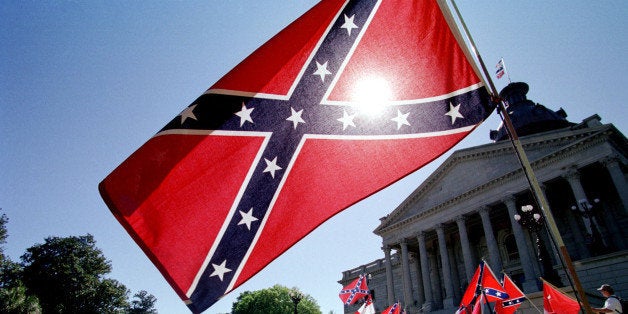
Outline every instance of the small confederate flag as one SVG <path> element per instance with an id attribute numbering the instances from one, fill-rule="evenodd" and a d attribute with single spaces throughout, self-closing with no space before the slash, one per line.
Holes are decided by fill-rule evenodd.
<path id="1" fill-rule="evenodd" d="M 485 295 L 487 302 L 506 299 L 509 297 L 504 288 L 500 285 L 488 264 L 482 260 L 475 272 L 473 277 L 466 290 L 456 313 L 463 313 L 471 308 L 476 302 L 481 295 Z"/>
<path id="2" fill-rule="evenodd" d="M 504 273 L 504 280 L 503 285 L 505 290 L 508 295 L 508 299 L 501 301 L 497 301 L 495 304 L 495 309 L 496 313 L 501 314 L 510 314 L 514 313 L 521 303 L 525 301 L 525 295 L 516 285 L 511 279 L 511 278 Z"/>
<path id="3" fill-rule="evenodd" d="M 99 190 L 108 207 L 193 312 L 204 311 L 224 295 L 242 284 L 322 223 L 339 212 L 391 184 L 443 154 L 480 124 L 492 111 L 487 92 L 475 66 L 466 57 L 466 52 L 441 10 L 448 4 L 436 1 L 378 0 L 323 0 L 258 49 L 196 99 L 101 182 Z M 373 116 L 360 108 L 373 104 L 380 111 Z"/>
<path id="4" fill-rule="evenodd" d="M 499 59 L 501 60 L 496 64 L 496 76 L 499 80 L 505 73 L 505 69 L 503 59 Z"/>
<path id="5" fill-rule="evenodd" d="M 383 314 L 400 314 L 401 312 L 401 307 L 399 303 L 395 303 L 380 313 Z"/>
<path id="6" fill-rule="evenodd" d="M 473 277 L 466 290 L 461 301 L 458 311 L 460 313 L 465 313 L 467 310 L 472 308 L 472 306 L 480 295 L 481 293 L 481 279 L 483 276 L 484 266 L 484 261 L 482 261 L 478 267 L 477 267 Z"/>
<path id="7" fill-rule="evenodd" d="M 348 285 L 346 286 L 340 291 L 339 296 L 343 303 L 347 305 L 353 304 L 358 300 L 369 295 L 369 290 L 367 286 L 366 279 L 365 275 L 361 275 Z"/>
<path id="8" fill-rule="evenodd" d="M 554 286 L 544 280 L 543 281 L 543 298 L 544 314 L 575 314 L 580 313 L 580 306 L 578 301 L 564 294 Z"/>
<path id="9" fill-rule="evenodd" d="M 491 269 L 489 265 L 483 262 L 484 268 L 483 276 L 481 282 L 483 293 L 486 297 L 486 302 L 491 302 L 499 300 L 504 300 L 509 298 L 509 295 L 499 282 L 494 274 Z"/>

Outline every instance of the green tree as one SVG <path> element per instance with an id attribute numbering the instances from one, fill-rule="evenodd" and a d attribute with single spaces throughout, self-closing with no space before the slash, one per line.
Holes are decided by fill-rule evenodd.
<path id="1" fill-rule="evenodd" d="M 155 314 L 158 312 L 153 308 L 156 302 L 156 298 L 152 295 L 148 294 L 146 291 L 142 290 L 133 296 L 138 300 L 133 300 L 130 307 L 128 311 L 129 314 Z"/>
<path id="2" fill-rule="evenodd" d="M 291 298 L 291 292 L 298 291 L 296 288 L 290 289 L 280 285 L 275 285 L 273 287 L 252 292 L 246 291 L 240 294 L 232 306 L 232 314 L 250 314 L 254 313 L 267 314 L 290 314 L 294 313 L 294 304 Z M 322 313 L 318 304 L 310 295 L 303 294 L 297 308 L 299 314 L 320 314 Z"/>
<path id="3" fill-rule="evenodd" d="M 44 244 L 37 244 L 27 249 L 26 253 L 21 257 L 23 266 L 22 277 L 28 293 L 37 296 L 44 313 L 117 313 L 130 308 L 127 299 L 128 292 L 125 286 L 113 279 L 104 278 L 111 270 L 110 262 L 106 260 L 101 251 L 96 247 L 93 236 L 89 234 L 85 236 L 63 238 L 55 237 L 46 238 Z"/>
<path id="4" fill-rule="evenodd" d="M 111 265 L 96 246 L 92 235 L 65 238 L 53 237 L 45 238 L 45 243 L 32 246 L 21 256 L 22 264 L 12 262 L 4 253 L 2 244 L 6 243 L 7 235 L 6 225 L 8 218 L 3 213 L 0 217 L 0 313 L 26 313 L 30 314 L 45 313 L 112 313 L 153 314 L 157 313 L 154 307 L 157 300 L 154 296 L 142 290 L 134 295 L 134 300 L 129 301 L 127 288 L 116 280 L 103 277 L 111 271 Z"/>
<path id="5" fill-rule="evenodd" d="M 8 236 L 6 225 L 8 218 L 3 213 L 0 217 L 0 313 L 27 313 L 32 314 L 41 313 L 41 309 L 37 298 L 26 294 L 26 289 L 20 278 L 22 269 L 20 265 L 10 260 L 4 253 L 4 245 Z"/>
<path id="6" fill-rule="evenodd" d="M 26 295 L 26 288 L 22 285 L 14 287 L 0 289 L 0 312 L 5 313 L 20 313 L 37 314 L 42 312 L 38 302 L 37 297 Z"/>
<path id="7" fill-rule="evenodd" d="M 6 242 L 8 235 L 6 224 L 8 221 L 8 217 L 3 213 L 0 217 L 0 257 L 4 259 L 4 248 L 3 246 Z"/>

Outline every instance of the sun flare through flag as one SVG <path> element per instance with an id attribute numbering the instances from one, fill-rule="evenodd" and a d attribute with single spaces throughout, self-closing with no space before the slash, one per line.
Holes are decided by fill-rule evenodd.
<path id="1" fill-rule="evenodd" d="M 487 91 L 476 66 L 468 58 L 468 49 L 456 39 L 460 37 L 443 5 L 436 1 L 372 0 L 326 0 L 319 3 L 255 51 L 195 100 L 120 165 L 100 183 L 99 190 L 108 207 L 193 312 L 202 312 L 224 295 L 242 284 L 318 226 L 337 213 L 384 188 L 443 154 L 478 126 L 493 110 Z"/>

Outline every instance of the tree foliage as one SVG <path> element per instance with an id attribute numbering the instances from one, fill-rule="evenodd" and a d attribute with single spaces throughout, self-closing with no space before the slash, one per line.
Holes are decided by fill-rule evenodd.
<path id="1" fill-rule="evenodd" d="M 135 294 L 131 302 L 128 297 L 130 291 L 117 280 L 105 277 L 111 270 L 111 264 L 96 246 L 92 235 L 73 237 L 46 237 L 44 244 L 37 244 L 27 249 L 21 257 L 21 263 L 14 263 L 4 254 L 2 244 L 6 243 L 7 235 L 6 223 L 8 219 L 3 213 L 0 217 L 0 313 L 114 313 L 153 314 L 157 313 L 154 307 L 157 299 L 143 290 Z"/>
<path id="2" fill-rule="evenodd" d="M 86 236 L 59 238 L 61 237 L 47 237 L 44 244 L 37 244 L 27 249 L 26 253 L 21 257 L 24 268 L 22 274 L 23 281 L 29 292 L 37 296 L 44 312 L 59 313 L 114 313 L 128 307 L 126 287 L 113 279 L 103 277 L 112 270 L 110 264 L 105 258 L 100 250 L 96 248 L 93 236 L 87 235 Z"/>
<path id="3" fill-rule="evenodd" d="M 10 260 L 4 253 L 4 247 L 1 245 L 5 244 L 8 236 L 6 225 L 9 218 L 4 213 L 0 217 L 0 313 L 22 313 L 37 314 L 42 312 L 37 297 L 26 294 L 26 289 L 21 279 L 21 273 L 22 269 L 21 265 Z"/>
<path id="4" fill-rule="evenodd" d="M 133 300 L 129 309 L 127 313 L 132 314 L 155 314 L 158 312 L 153 308 L 157 300 L 153 295 L 149 294 L 146 291 L 142 290 L 133 296 L 138 300 Z"/>
<path id="5" fill-rule="evenodd" d="M 292 291 L 299 291 L 295 288 L 291 289 L 280 285 L 275 285 L 273 287 L 252 292 L 246 291 L 240 294 L 232 306 L 232 314 L 250 314 L 254 313 L 271 314 L 289 314 L 294 313 L 294 304 L 290 295 Z M 320 314 L 322 313 L 316 301 L 309 295 L 304 294 L 298 305 L 297 309 L 299 314 Z"/>

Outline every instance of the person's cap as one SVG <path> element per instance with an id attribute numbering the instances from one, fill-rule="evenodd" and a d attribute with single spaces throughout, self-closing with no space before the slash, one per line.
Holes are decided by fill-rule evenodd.
<path id="1" fill-rule="evenodd" d="M 600 291 L 612 291 L 612 287 L 611 286 L 607 284 L 604 284 L 600 286 L 601 287 L 596 290 Z"/>

